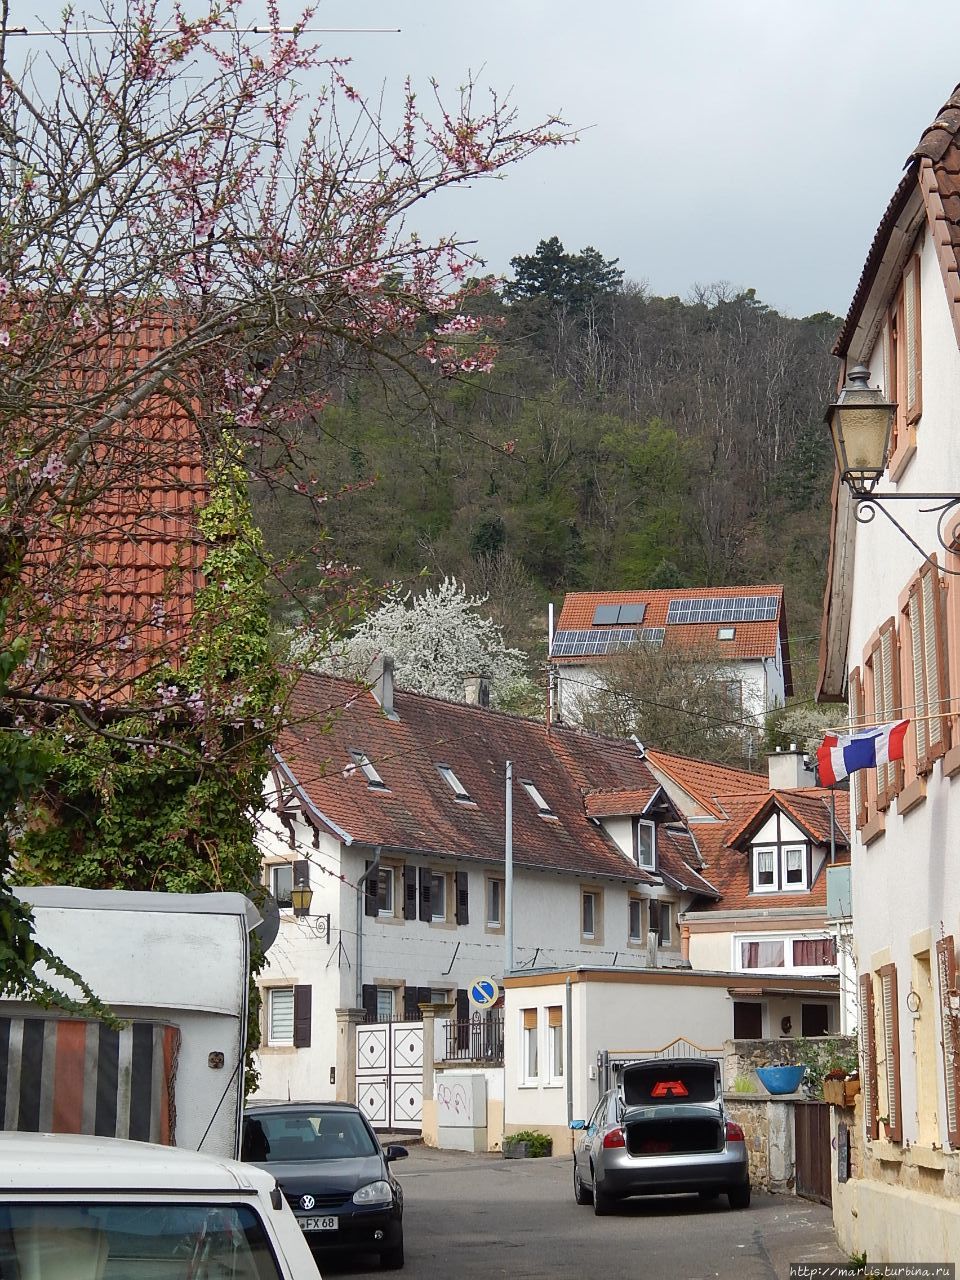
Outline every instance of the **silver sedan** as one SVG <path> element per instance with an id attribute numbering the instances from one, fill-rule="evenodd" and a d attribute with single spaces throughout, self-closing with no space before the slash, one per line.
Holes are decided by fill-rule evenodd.
<path id="1" fill-rule="evenodd" d="M 711 1059 L 660 1059 L 625 1067 L 616 1086 L 603 1095 L 588 1121 L 574 1121 L 571 1127 L 579 1131 L 574 1146 L 574 1193 L 578 1205 L 593 1204 L 596 1215 L 609 1214 L 617 1201 L 630 1196 L 694 1191 L 706 1200 L 725 1192 L 732 1209 L 746 1209 L 750 1203 L 749 1163 L 742 1129 L 724 1114 L 718 1062 Z"/>

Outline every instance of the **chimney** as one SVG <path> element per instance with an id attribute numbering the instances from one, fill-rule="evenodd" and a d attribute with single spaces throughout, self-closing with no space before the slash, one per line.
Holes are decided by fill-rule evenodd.
<path id="1" fill-rule="evenodd" d="M 490 707 L 490 679 L 485 676 L 470 675 L 464 678 L 464 700 L 466 704 L 486 708 Z"/>
<path id="2" fill-rule="evenodd" d="M 816 785 L 815 773 L 806 754 L 792 742 L 788 751 L 778 747 L 775 752 L 768 755 L 768 771 L 769 785 L 772 790 L 812 787 Z"/>
<path id="3" fill-rule="evenodd" d="M 394 658 L 391 654 L 383 653 L 376 656 L 367 669 L 366 679 L 371 688 L 371 691 L 387 717 L 394 720 L 399 719 L 394 707 Z"/>

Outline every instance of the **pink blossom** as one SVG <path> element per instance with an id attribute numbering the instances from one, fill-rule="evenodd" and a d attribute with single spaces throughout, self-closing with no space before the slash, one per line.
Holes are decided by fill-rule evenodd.
<path id="1" fill-rule="evenodd" d="M 10 347 L 10 335 L 8 330 L 4 329 L 0 331 L 0 347 Z"/>

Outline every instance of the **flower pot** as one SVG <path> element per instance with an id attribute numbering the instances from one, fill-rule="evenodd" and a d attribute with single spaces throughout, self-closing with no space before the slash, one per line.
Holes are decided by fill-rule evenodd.
<path id="1" fill-rule="evenodd" d="M 505 1139 L 502 1145 L 502 1150 L 503 1158 L 508 1159 L 521 1159 L 528 1157 L 528 1144 L 525 1142 L 512 1142 L 508 1139 Z"/>
<path id="2" fill-rule="evenodd" d="M 777 1095 L 791 1094 L 797 1091 L 806 1071 L 806 1067 L 802 1065 L 783 1065 L 779 1066 L 761 1067 L 756 1069 L 756 1074 L 769 1093 Z"/>

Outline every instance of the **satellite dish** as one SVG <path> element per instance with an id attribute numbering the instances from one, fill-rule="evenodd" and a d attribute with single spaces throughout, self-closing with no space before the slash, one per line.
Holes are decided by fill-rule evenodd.
<path id="1" fill-rule="evenodd" d="M 280 911 L 275 897 L 269 893 L 264 895 L 263 900 L 256 906 L 262 918 L 252 931 L 259 940 L 262 951 L 266 954 L 276 939 L 280 926 Z"/>

